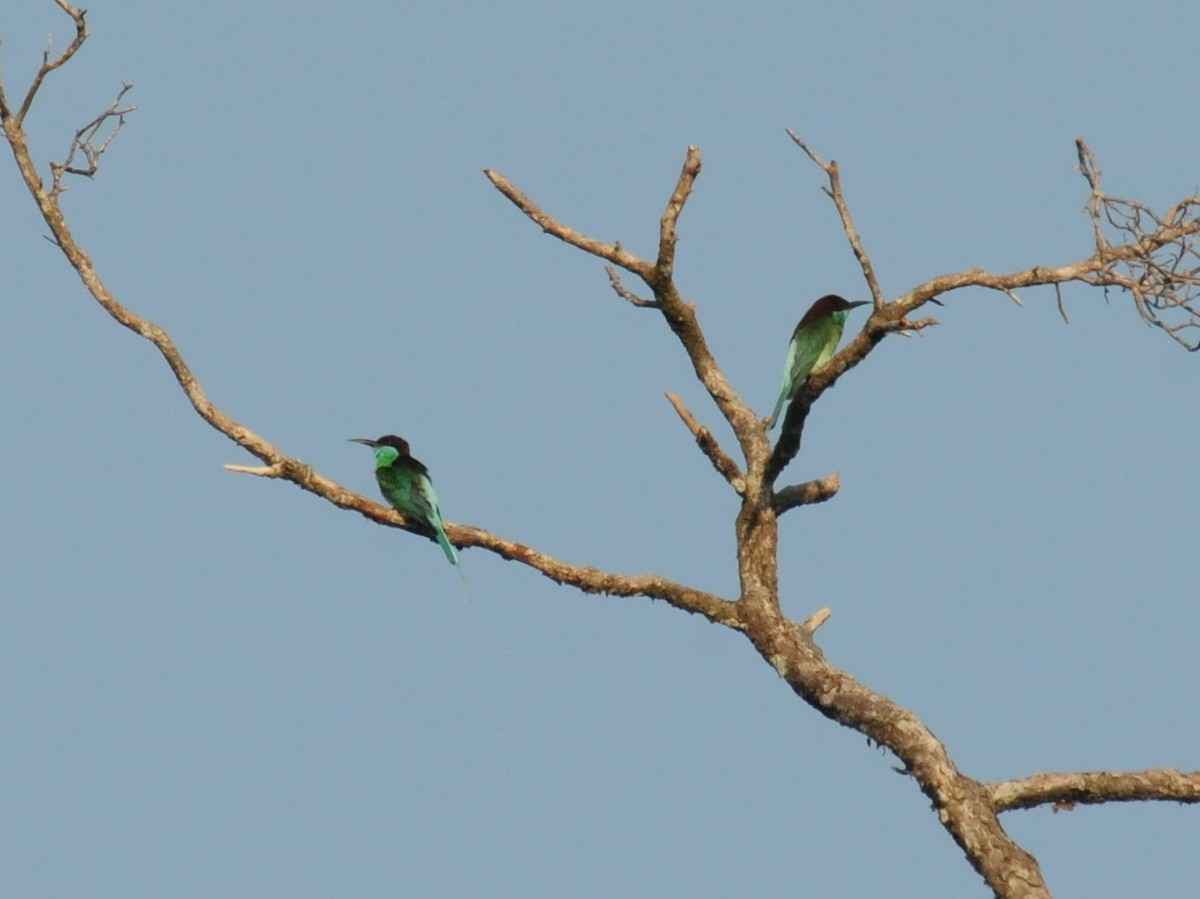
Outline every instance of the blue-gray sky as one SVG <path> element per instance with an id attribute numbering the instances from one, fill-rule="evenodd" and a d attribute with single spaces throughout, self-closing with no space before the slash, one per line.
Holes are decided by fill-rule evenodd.
<path id="1" fill-rule="evenodd" d="M 345 438 L 400 432 L 434 473 L 447 519 L 480 525 L 576 563 L 663 574 L 731 596 L 734 501 L 662 396 L 677 390 L 708 425 L 720 421 L 660 318 L 616 299 L 598 262 L 542 234 L 489 186 L 480 169 L 493 166 L 571 226 L 651 255 L 658 216 L 690 142 L 706 163 L 681 222 L 677 275 L 734 387 L 769 412 L 790 330 L 814 296 L 865 290 L 817 171 L 783 134 L 788 125 L 841 165 L 847 197 L 889 297 L 946 270 L 1061 264 L 1088 254 L 1090 234 L 1072 140 L 1089 140 L 1112 191 L 1162 206 L 1198 188 L 1200 147 L 1186 88 L 1200 15 L 1193 3 L 913 4 L 551 4 L 161 4 L 132 0 L 91 4 L 92 38 L 74 62 L 50 78 L 27 125 L 44 162 L 129 79 L 138 108 L 92 183 L 75 181 L 64 202 L 77 235 L 120 300 L 169 329 L 216 404 L 323 473 L 374 498 L 370 453 Z M 253 462 L 193 414 L 156 351 L 105 317 L 52 246 L 10 161 L 0 165 L 0 412 L 0 604 L 2 894 L 27 897 L 988 895 L 894 759 L 803 706 L 740 636 L 648 601 L 583 596 L 478 551 L 464 552 L 468 593 L 435 545 L 340 511 L 288 485 L 224 472 L 223 462 Z M 1126 298 L 1069 287 L 1065 326 L 1049 292 L 953 294 L 923 339 L 891 339 L 820 400 L 787 481 L 841 472 L 836 501 L 790 513 L 782 524 L 781 579 L 789 614 L 835 609 L 819 640 L 832 661 L 921 715 L 968 775 L 995 780 L 1052 770 L 1198 768 L 1195 569 L 1199 362 L 1140 321 Z M 1200 875 L 1196 809 L 1160 804 L 1010 813 L 1002 819 L 1062 896 L 1190 896 Z M 28 83 L 49 31 L 64 45 L 70 24 L 49 1 L 7 7 L 0 24 L 9 97 Z"/>

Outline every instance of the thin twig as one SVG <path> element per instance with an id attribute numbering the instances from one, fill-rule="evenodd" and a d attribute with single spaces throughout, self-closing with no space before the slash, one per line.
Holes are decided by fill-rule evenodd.
<path id="1" fill-rule="evenodd" d="M 806 153 L 813 162 L 825 172 L 829 180 L 829 187 L 823 190 L 832 199 L 839 214 L 846 237 L 859 264 L 871 294 L 875 310 L 881 310 L 884 304 L 884 296 L 851 214 L 842 189 L 838 164 L 833 159 L 825 163 L 791 128 L 785 130 L 795 144 Z"/>
<path id="2" fill-rule="evenodd" d="M 247 466 L 235 464 L 226 464 L 222 467 L 230 472 L 243 473 L 255 476 L 270 478 L 286 478 L 286 473 L 285 466 L 278 464 L 267 466 Z"/>
<path id="3" fill-rule="evenodd" d="M 941 320 L 931 317 L 926 317 L 915 321 L 903 318 L 895 322 L 889 322 L 884 325 L 886 330 L 893 331 L 905 337 L 923 336 L 924 329 L 939 325 Z"/>
<path id="4" fill-rule="evenodd" d="M 1092 153 L 1082 138 L 1076 138 L 1076 146 L 1079 170 L 1087 182 L 1091 191 L 1087 206 L 1093 225 L 1095 247 L 1099 249 L 1107 247 L 1107 242 L 1100 216 L 1104 205 L 1104 196 L 1101 190 L 1101 172 Z"/>
<path id="5" fill-rule="evenodd" d="M 621 279 L 614 266 L 608 264 L 605 269 L 611 287 L 617 295 L 636 307 L 643 308 L 659 308 L 658 301 L 644 299 L 625 288 Z M 619 243 L 614 246 L 619 248 Z"/>
<path id="6" fill-rule="evenodd" d="M 1090 187 L 1090 196 L 1086 207 L 1094 231 L 1096 269 L 1083 281 L 1101 287 L 1119 287 L 1129 293 L 1142 320 L 1161 329 L 1191 352 L 1200 349 L 1200 196 L 1192 195 L 1175 202 L 1161 217 L 1141 201 L 1112 197 L 1103 191 L 1101 171 L 1091 150 L 1081 138 L 1076 141 L 1078 168 Z M 1109 229 L 1116 233 L 1116 242 L 1109 238 Z M 1060 295 L 1060 313 L 1066 318 Z"/>

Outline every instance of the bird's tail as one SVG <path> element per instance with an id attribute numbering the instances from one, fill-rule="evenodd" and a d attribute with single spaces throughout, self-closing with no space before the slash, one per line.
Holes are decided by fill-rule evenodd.
<path id="1" fill-rule="evenodd" d="M 445 533 L 444 529 L 439 521 L 436 530 L 436 536 L 437 540 L 448 560 L 457 568 L 465 590 L 470 594 L 470 588 L 465 570 L 461 564 L 454 546 L 450 543 Z"/>
<path id="2" fill-rule="evenodd" d="M 459 566 L 459 561 L 457 553 L 454 547 L 449 541 L 445 533 L 444 529 L 439 522 L 437 527 L 435 528 L 436 538 L 444 553 L 452 565 Z"/>
<path id="3" fill-rule="evenodd" d="M 788 395 L 786 388 L 780 395 L 767 424 L 767 429 L 770 430 L 774 428 Z"/>

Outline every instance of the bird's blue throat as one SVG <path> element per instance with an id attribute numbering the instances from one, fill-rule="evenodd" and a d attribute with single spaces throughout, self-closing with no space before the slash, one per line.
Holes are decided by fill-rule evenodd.
<path id="1" fill-rule="evenodd" d="M 394 447 L 383 445 L 374 448 L 374 452 L 377 468 L 386 467 L 390 466 L 398 457 L 400 452 Z"/>

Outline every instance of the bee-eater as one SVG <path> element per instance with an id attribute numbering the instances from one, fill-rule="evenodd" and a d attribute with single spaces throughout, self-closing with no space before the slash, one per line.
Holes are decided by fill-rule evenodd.
<path id="1" fill-rule="evenodd" d="M 457 553 L 445 533 L 437 497 L 427 467 L 412 456 L 408 442 L 402 438 L 394 435 L 384 435 L 377 440 L 354 438 L 350 440 L 373 448 L 376 461 L 375 475 L 384 498 L 408 518 L 424 525 L 439 544 L 451 564 L 458 565 Z"/>
<path id="2" fill-rule="evenodd" d="M 826 365 L 834 353 L 841 338 L 849 310 L 865 304 L 869 301 L 848 301 L 837 295 L 825 295 L 815 301 L 799 322 L 789 343 L 780 395 L 768 422 L 768 429 L 773 428 L 785 403 L 795 396 L 811 373 Z"/>

